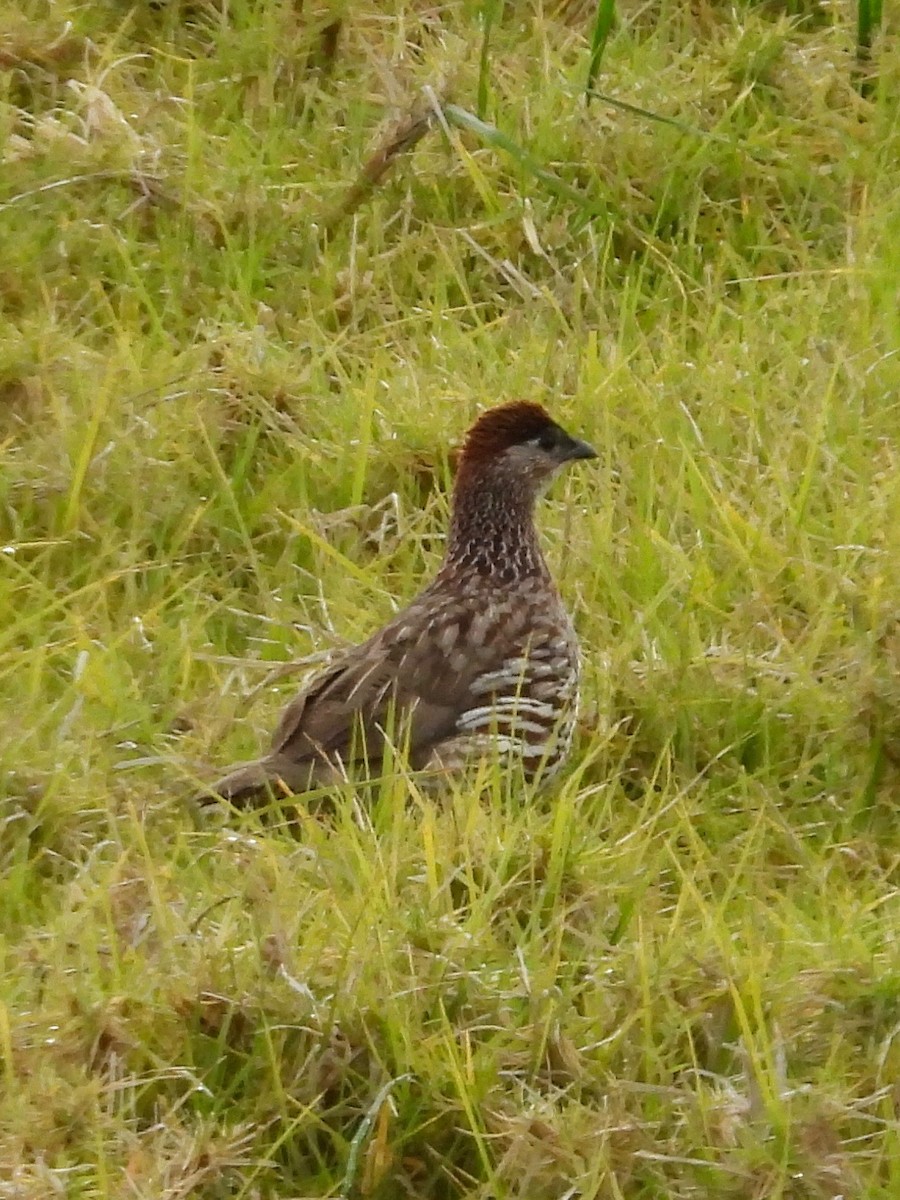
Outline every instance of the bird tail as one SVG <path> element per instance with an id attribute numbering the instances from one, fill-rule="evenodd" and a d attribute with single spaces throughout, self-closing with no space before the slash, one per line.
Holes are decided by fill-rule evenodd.
<path id="1" fill-rule="evenodd" d="M 222 799 L 239 808 L 252 808 L 283 799 L 290 794 L 302 793 L 316 787 L 327 779 L 333 779 L 333 774 L 328 770 L 323 771 L 321 764 L 307 760 L 298 762 L 278 754 L 272 754 L 259 759 L 236 765 L 223 776 L 204 790 L 199 798 L 202 803 L 208 803 L 216 799 Z"/>
<path id="2" fill-rule="evenodd" d="M 275 763 L 266 757 L 237 765 L 203 791 L 199 798 L 204 804 L 220 798 L 240 808 L 251 808 L 279 796 L 283 796 L 287 790 Z"/>

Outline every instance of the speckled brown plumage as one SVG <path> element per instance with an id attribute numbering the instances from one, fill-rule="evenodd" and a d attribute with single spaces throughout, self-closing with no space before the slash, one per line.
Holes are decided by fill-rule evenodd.
<path id="1" fill-rule="evenodd" d="M 236 803 L 249 803 L 274 791 L 300 792 L 360 773 L 378 775 L 386 744 L 401 748 L 413 770 L 457 772 L 474 758 L 495 754 L 521 763 L 527 777 L 546 779 L 560 767 L 570 747 L 578 700 L 579 650 L 575 633 L 541 553 L 533 518 L 534 502 L 554 474 L 568 462 L 596 456 L 590 446 L 567 435 L 539 405 L 516 401 L 485 412 L 469 431 L 461 454 L 453 495 L 453 512 L 445 558 L 435 578 L 408 606 L 362 644 L 344 653 L 285 708 L 266 757 L 235 768 L 212 786 L 211 793 Z"/>

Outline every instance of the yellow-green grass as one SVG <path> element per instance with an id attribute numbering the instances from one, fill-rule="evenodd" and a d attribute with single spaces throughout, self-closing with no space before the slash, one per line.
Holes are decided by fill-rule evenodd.
<path id="1" fill-rule="evenodd" d="M 3 775 L 0 899 L 0 1195 L 13 1197 L 302 1197 L 893 1198 L 900 1194 L 900 833 L 894 803 L 900 791 L 900 412 L 900 126 L 897 24 L 873 44 L 869 95 L 857 90 L 853 6 L 620 5 L 584 104 L 598 9 L 590 4 L 121 4 L 0 2 L 0 312 L 0 687 Z M 187 802 L 193 781 L 260 746 L 298 674 L 260 688 L 274 667 L 358 640 L 413 593 L 440 558 L 453 443 L 481 406 L 518 395 L 543 402 L 600 453 L 557 487 L 540 512 L 548 553 L 585 643 L 585 700 L 575 760 L 552 794 L 532 799 L 492 779 L 438 801 L 398 773 L 364 803 L 348 789 L 326 822 L 300 812 L 294 825 L 200 814 Z M 370 189 L 352 190 L 364 167 L 418 113 L 433 125 Z"/>

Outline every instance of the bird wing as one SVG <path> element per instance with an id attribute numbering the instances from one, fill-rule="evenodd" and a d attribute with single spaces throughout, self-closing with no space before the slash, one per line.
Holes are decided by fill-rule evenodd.
<path id="1" fill-rule="evenodd" d="M 455 733 L 457 720 L 467 706 L 473 683 L 484 673 L 497 670 L 529 640 L 525 621 L 509 606 L 488 603 L 460 606 L 458 599 L 443 604 L 422 597 L 360 647 L 355 647 L 315 678 L 285 709 L 273 738 L 272 752 L 299 761 L 324 756 L 347 763 L 366 757 L 377 762 L 383 751 L 386 728 L 390 728 L 413 762 L 425 750 Z"/>

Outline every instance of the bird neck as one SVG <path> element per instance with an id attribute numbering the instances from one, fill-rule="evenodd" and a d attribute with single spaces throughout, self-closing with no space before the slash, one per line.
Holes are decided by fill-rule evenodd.
<path id="1" fill-rule="evenodd" d="M 494 464 L 490 469 L 461 468 L 454 490 L 452 516 L 443 571 L 472 571 L 483 577 L 492 577 L 503 583 L 513 583 L 521 579 L 537 577 L 549 579 L 549 573 L 540 548 L 534 521 L 535 492 L 513 473 L 498 470 Z"/>

